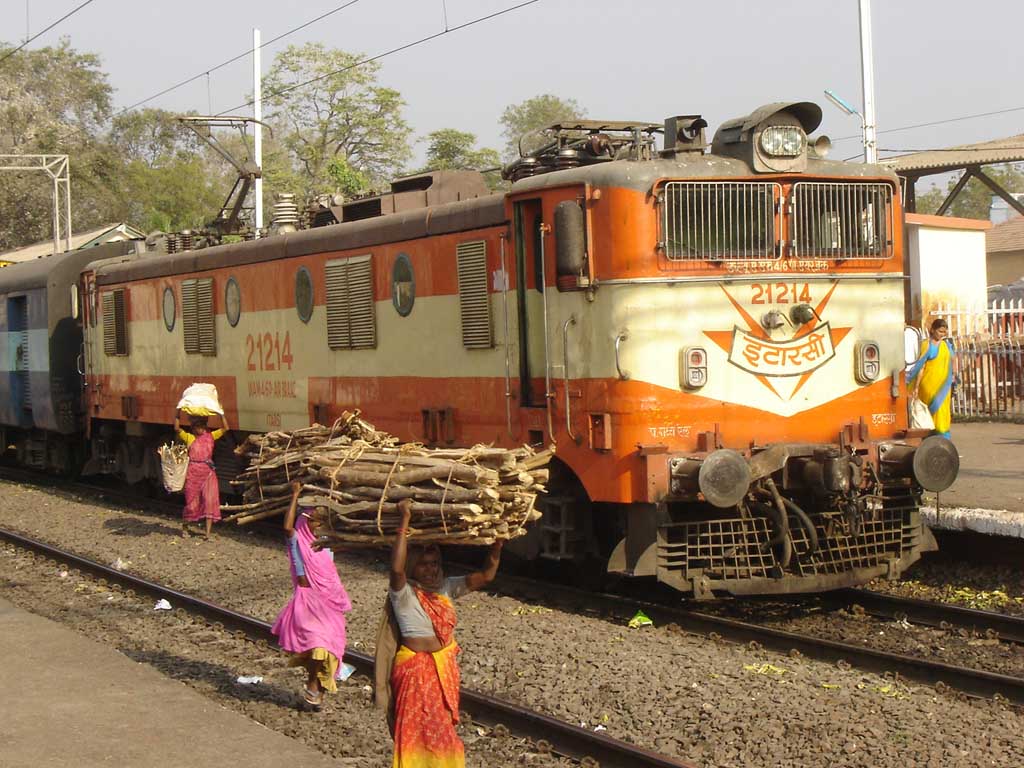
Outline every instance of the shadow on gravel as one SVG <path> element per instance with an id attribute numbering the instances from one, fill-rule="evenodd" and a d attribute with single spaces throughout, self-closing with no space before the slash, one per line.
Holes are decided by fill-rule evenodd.
<path id="1" fill-rule="evenodd" d="M 295 691 L 270 684 L 243 685 L 236 682 L 236 672 L 229 667 L 205 661 L 184 658 L 164 651 L 154 650 L 124 649 L 122 653 L 133 660 L 153 667 L 174 680 L 188 684 L 199 684 L 200 688 L 210 686 L 219 693 L 242 702 L 261 702 L 270 704 L 286 709 L 295 709 L 300 703 Z"/>
<path id="2" fill-rule="evenodd" d="M 110 518 L 104 521 L 103 527 L 116 536 L 143 537 L 155 534 L 180 537 L 180 529 L 163 523 L 140 520 L 123 516 L 115 518 Z"/>

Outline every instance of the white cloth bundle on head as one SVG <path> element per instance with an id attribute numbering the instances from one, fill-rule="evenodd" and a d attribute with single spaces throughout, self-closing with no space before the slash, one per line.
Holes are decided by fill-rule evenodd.
<path id="1" fill-rule="evenodd" d="M 215 385 L 207 383 L 194 383 L 185 390 L 178 404 L 177 408 L 191 415 L 199 416 L 224 415 L 224 410 L 220 403 L 218 393 Z"/>

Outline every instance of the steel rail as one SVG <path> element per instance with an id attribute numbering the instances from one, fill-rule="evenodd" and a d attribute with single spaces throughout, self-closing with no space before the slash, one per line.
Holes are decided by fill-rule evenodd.
<path id="1" fill-rule="evenodd" d="M 848 605 L 859 604 L 869 615 L 896 620 L 903 618 L 912 623 L 933 627 L 941 627 L 945 624 L 980 631 L 994 631 L 1002 641 L 1024 644 L 1024 617 L 970 608 L 943 603 L 880 593 L 871 590 L 851 588 L 833 591 L 819 596 L 826 602 L 840 602 Z"/>
<path id="2" fill-rule="evenodd" d="M 615 766 L 619 768 L 696 768 L 693 765 L 557 719 L 484 693 L 463 688 L 461 692 L 461 703 L 473 720 L 489 727 L 503 726 L 513 734 L 533 740 L 538 746 L 578 761 L 595 760 L 602 766 Z M 241 631 L 253 639 L 274 642 L 270 624 L 146 579 L 123 572 L 18 533 L 0 528 L 0 539 L 130 589 L 164 599 L 228 628 Z M 359 672 L 372 678 L 374 661 L 372 656 L 346 649 L 345 661 L 353 665 Z"/>

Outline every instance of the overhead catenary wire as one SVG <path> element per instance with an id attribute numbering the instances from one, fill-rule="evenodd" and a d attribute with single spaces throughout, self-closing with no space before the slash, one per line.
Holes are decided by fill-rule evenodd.
<path id="1" fill-rule="evenodd" d="M 360 60 L 343 68 L 314 77 L 299 83 L 293 84 L 280 89 L 263 94 L 264 100 L 285 94 L 316 82 L 350 70 L 363 65 L 412 48 L 430 41 L 537 3 L 542 0 L 526 0 L 526 1 L 427 36 L 391 49 L 387 51 Z M 216 116 L 223 116 L 252 105 L 254 100 L 249 100 L 220 112 Z"/>
<path id="2" fill-rule="evenodd" d="M 95 0 L 85 0 L 85 1 L 31 37 L 27 39 L 19 46 L 9 51 L 0 58 L 0 65 L 2 63 L 29 44 L 85 7 L 91 4 Z"/>
<path id="3" fill-rule="evenodd" d="M 892 128 L 877 131 L 878 134 L 887 133 L 891 133 L 915 129 L 940 125 L 985 117 L 995 116 L 1017 112 L 1024 111 L 1024 106 L 1018 106 L 1004 109 L 959 116 L 926 122 Z M 835 139 L 832 142 L 844 141 L 863 138 L 863 134 L 856 134 Z"/>
<path id="4" fill-rule="evenodd" d="M 252 54 L 252 47 L 218 64 L 121 109 L 113 117 L 119 116 L 164 95 L 170 93 L 203 77 L 209 78 L 210 74 Z M 262 43 L 258 48 L 262 49 L 312 25 L 361 1 L 359 0 L 348 0 L 348 1 Z"/>

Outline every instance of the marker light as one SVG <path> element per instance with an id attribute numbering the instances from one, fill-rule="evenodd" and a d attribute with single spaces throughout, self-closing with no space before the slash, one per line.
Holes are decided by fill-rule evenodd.
<path id="1" fill-rule="evenodd" d="M 701 347 L 689 347 L 684 349 L 682 357 L 683 361 L 682 382 L 685 388 L 694 389 L 704 386 L 707 382 L 707 354 L 705 349 Z"/>
<path id="2" fill-rule="evenodd" d="M 879 345 L 872 341 L 862 341 L 857 344 L 855 351 L 855 378 L 862 383 L 869 383 L 877 380 L 880 374 L 881 366 Z"/>

